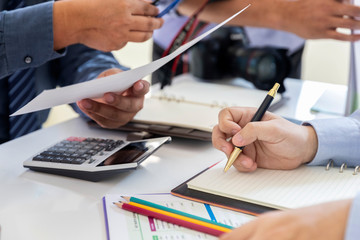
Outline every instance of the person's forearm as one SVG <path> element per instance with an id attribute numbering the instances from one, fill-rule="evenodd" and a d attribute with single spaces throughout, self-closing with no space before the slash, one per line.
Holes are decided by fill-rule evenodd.
<path id="1" fill-rule="evenodd" d="M 53 28 L 54 30 L 54 49 L 60 49 L 73 44 L 80 43 L 94 49 L 108 52 L 113 50 L 117 50 L 123 47 L 129 42 L 142 42 L 147 40 L 151 37 L 154 30 L 161 27 L 163 20 L 155 17 L 158 13 L 158 9 L 148 2 L 141 0 L 90 0 L 64 0 L 54 2 Z"/>
<path id="2" fill-rule="evenodd" d="M 82 24 L 80 13 L 78 12 L 78 8 L 75 1 L 55 1 L 53 8 L 53 23 L 54 45 L 54 50 L 58 50 L 79 42 L 77 38 L 81 28 L 81 22 Z"/>
<path id="3" fill-rule="evenodd" d="M 282 23 L 281 9 L 283 8 L 283 1 L 275 0 L 261 0 L 255 1 L 233 0 L 224 0 L 210 3 L 209 3 L 199 16 L 200 19 L 204 21 L 220 23 L 228 17 L 239 11 L 249 4 L 252 5 L 229 23 L 232 25 L 260 27 L 266 27 L 275 29 L 279 29 L 283 28 Z M 179 5 L 178 9 L 179 13 L 188 16 L 190 15 L 203 4 L 204 0 L 185 0 Z"/>
<path id="4" fill-rule="evenodd" d="M 4 11 L 0 13 L 0 78 L 8 75 L 18 70 L 27 68 L 40 66 L 49 61 L 64 55 L 64 51 L 59 52 L 54 50 L 53 45 L 53 2 L 49 1 L 19 9 L 15 11 Z"/>
<path id="5" fill-rule="evenodd" d="M 342 1 L 328 0 L 316 0 L 318 1 L 308 0 L 295 1 L 287 0 L 257 0 L 253 1 L 247 0 L 218 0 L 215 2 L 209 3 L 200 16 L 200 20 L 211 22 L 220 22 L 234 14 L 249 4 L 252 5 L 241 14 L 230 22 L 231 25 L 269 28 L 290 32 L 306 39 L 311 39 L 328 38 L 347 41 L 356 41 L 360 39 L 360 34 L 346 34 L 337 32 L 337 28 L 346 28 L 354 30 L 360 28 L 360 22 L 356 18 L 360 13 L 360 7 L 350 4 L 343 3 Z M 183 15 L 191 15 L 205 0 L 184 0 L 177 10 Z M 321 12 L 316 10 L 321 8 Z"/>

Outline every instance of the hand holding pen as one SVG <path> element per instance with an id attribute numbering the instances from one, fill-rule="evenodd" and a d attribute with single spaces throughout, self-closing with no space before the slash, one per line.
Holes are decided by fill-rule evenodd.
<path id="1" fill-rule="evenodd" d="M 251 122 L 260 121 L 267 110 L 270 106 L 280 86 L 280 84 L 276 83 L 273 87 L 268 93 L 259 108 L 256 112 L 251 120 Z M 244 148 L 244 146 L 235 146 L 234 149 L 229 158 L 224 169 L 225 172 L 230 168 L 236 159 L 242 151 Z"/>
<path id="2" fill-rule="evenodd" d="M 277 115 L 267 111 L 263 116 L 260 121 L 251 121 L 258 109 L 246 107 L 233 107 L 223 109 L 219 114 L 219 123 L 214 128 L 212 134 L 212 140 L 214 147 L 222 151 L 229 157 L 233 151 L 235 146 L 245 146 L 232 164 L 238 171 L 245 172 L 250 172 L 255 171 L 258 167 L 272 169 L 293 169 L 304 163 L 311 161 L 315 156 L 317 149 L 317 137 L 314 129 L 310 126 L 305 126 L 293 123 Z"/>

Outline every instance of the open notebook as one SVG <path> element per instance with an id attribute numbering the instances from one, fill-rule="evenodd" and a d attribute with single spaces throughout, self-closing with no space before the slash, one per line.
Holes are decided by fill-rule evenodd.
<path id="1" fill-rule="evenodd" d="M 325 202 L 332 201 L 354 197 L 360 190 L 360 175 L 353 169 L 343 169 L 343 172 L 339 172 L 339 168 L 335 167 L 329 167 L 327 171 L 324 166 L 302 166 L 293 170 L 278 170 L 258 169 L 252 173 L 243 173 L 239 172 L 233 167 L 229 169 L 225 174 L 223 171 L 226 161 L 222 161 L 187 182 L 187 188 L 198 192 L 226 198 L 232 200 L 241 201 L 257 205 L 275 209 L 291 209 Z M 200 201 L 204 201 L 199 194 L 200 198 L 196 197 Z M 182 197 L 191 198 L 193 196 L 184 196 Z M 174 195 L 182 196 L 182 193 Z"/>
<path id="2" fill-rule="evenodd" d="M 190 77 L 184 77 L 179 81 L 175 81 L 172 85 L 161 90 L 152 87 L 151 96 L 145 100 L 144 107 L 134 118 L 134 122 L 153 124 L 161 124 L 200 130 L 208 132 L 212 131 L 213 126 L 217 124 L 219 111 L 223 108 L 232 106 L 255 107 L 259 107 L 268 92 L 255 89 L 250 89 L 242 87 L 203 82 L 197 81 Z M 280 103 L 281 95 L 277 94 L 274 99 L 270 108 L 275 106 Z"/>

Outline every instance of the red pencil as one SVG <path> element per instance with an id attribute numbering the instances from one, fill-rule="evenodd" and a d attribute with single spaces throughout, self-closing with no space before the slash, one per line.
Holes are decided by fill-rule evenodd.
<path id="1" fill-rule="evenodd" d="M 162 214 L 148 210 L 138 207 L 125 203 L 115 203 L 116 205 L 125 210 L 151 217 L 167 222 L 171 223 L 191 229 L 218 237 L 219 236 L 223 234 L 224 234 L 224 232 L 211 228 L 203 226 L 183 220 L 175 218 Z"/>

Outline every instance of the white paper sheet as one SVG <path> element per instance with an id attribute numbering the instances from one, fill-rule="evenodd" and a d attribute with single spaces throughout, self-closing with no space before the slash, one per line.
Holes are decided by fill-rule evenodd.
<path id="1" fill-rule="evenodd" d="M 152 73 L 201 40 L 234 18 L 248 8 L 250 4 L 232 16 L 208 31 L 196 38 L 180 47 L 175 51 L 167 56 L 132 70 L 126 71 L 110 76 L 68 86 L 44 91 L 23 107 L 10 116 L 14 116 L 50 108 L 57 105 L 73 103 L 85 98 L 97 98 L 102 97 L 105 92 L 121 92 L 129 88 L 137 81 Z"/>

